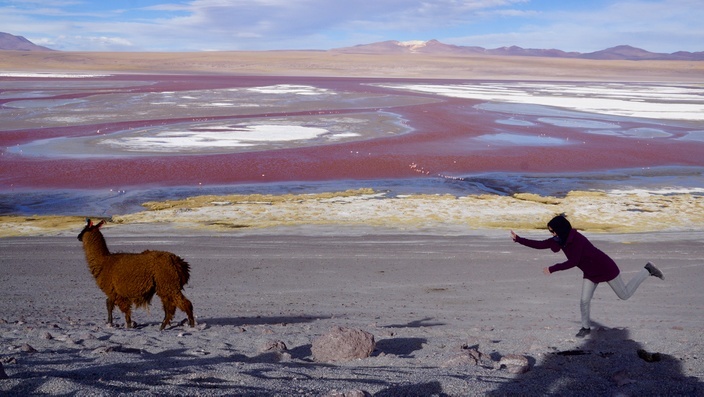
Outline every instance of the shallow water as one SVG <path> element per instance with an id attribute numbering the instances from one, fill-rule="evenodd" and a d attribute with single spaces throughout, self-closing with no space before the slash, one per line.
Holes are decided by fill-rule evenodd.
<path id="1" fill-rule="evenodd" d="M 521 193 L 531 193 L 543 196 L 563 197 L 571 191 L 595 191 L 613 194 L 639 193 L 643 198 L 677 194 L 690 194 L 696 197 L 704 197 L 704 167 L 657 167 L 659 168 L 614 170 L 605 172 L 524 174 L 495 172 L 478 174 L 383 180 L 349 180 L 314 182 L 296 182 L 190 187 L 184 186 L 118 190 L 67 190 L 7 192 L 0 193 L 0 215 L 45 215 L 108 216 L 144 211 L 144 202 L 174 200 L 203 195 L 307 194 L 342 191 L 350 189 L 370 188 L 385 193 L 385 197 L 396 197 L 415 194 L 447 194 L 459 197 L 487 194 L 505 196 Z"/>

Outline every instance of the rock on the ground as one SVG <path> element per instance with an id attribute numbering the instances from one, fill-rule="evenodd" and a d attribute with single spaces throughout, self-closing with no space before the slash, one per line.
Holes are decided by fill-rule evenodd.
<path id="1" fill-rule="evenodd" d="M 311 351 L 315 360 L 319 362 L 341 362 L 370 357 L 375 347 L 375 341 L 374 336 L 366 331 L 336 326 L 331 329 L 328 333 L 320 336 L 313 341 Z"/>
<path id="2" fill-rule="evenodd" d="M 528 360 L 525 356 L 514 354 L 510 354 L 502 357 L 499 361 L 499 366 L 503 369 L 505 367 L 508 372 L 514 374 L 521 374 L 530 371 L 530 365 Z"/>

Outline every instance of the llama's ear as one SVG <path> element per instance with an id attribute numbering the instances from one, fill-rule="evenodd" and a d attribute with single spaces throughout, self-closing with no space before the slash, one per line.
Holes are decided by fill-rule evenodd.
<path id="1" fill-rule="evenodd" d="M 105 220 L 101 220 L 96 226 L 96 228 L 100 228 L 101 226 L 105 224 Z"/>
<path id="2" fill-rule="evenodd" d="M 91 219 L 87 218 L 86 217 L 86 221 L 87 227 L 93 226 L 92 225 L 92 223 Z"/>

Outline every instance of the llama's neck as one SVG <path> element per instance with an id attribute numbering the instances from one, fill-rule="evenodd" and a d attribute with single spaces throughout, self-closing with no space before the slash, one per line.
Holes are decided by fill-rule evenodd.
<path id="1" fill-rule="evenodd" d="M 86 233 L 83 237 L 83 245 L 87 261 L 92 274 L 96 277 L 102 268 L 104 261 L 110 254 L 105 240 L 100 232 L 93 232 L 91 233 Z"/>

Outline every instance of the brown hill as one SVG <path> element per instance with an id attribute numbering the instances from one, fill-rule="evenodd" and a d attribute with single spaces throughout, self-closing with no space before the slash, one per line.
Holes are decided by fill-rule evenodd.
<path id="1" fill-rule="evenodd" d="M 12 35 L 8 33 L 0 32 L 0 50 L 25 51 L 55 51 L 49 48 L 37 45 L 28 40 L 22 36 L 18 36 Z"/>
<path id="2" fill-rule="evenodd" d="M 654 53 L 638 48 L 626 45 L 620 45 L 603 50 L 585 54 L 581 54 L 578 58 L 588 59 L 611 60 L 704 60 L 704 52 L 693 52 L 681 51 L 669 54 L 661 53 Z"/>

